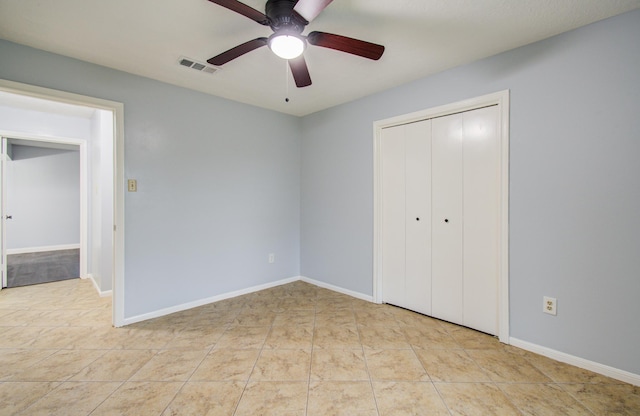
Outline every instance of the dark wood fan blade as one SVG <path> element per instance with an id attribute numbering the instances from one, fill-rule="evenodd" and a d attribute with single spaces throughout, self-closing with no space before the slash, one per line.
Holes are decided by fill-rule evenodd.
<path id="1" fill-rule="evenodd" d="M 369 59 L 376 60 L 380 59 L 385 50 L 384 46 L 356 39 L 334 34 L 314 31 L 307 36 L 307 41 L 312 45 L 324 47 L 364 57 Z"/>
<path id="2" fill-rule="evenodd" d="M 333 0 L 299 0 L 294 7 L 294 11 L 296 12 L 309 22 L 316 18 Z"/>
<path id="3" fill-rule="evenodd" d="M 297 87 L 305 87 L 311 85 L 312 83 L 306 62 L 302 54 L 299 57 L 289 60 L 289 65 L 294 79 Z"/>
<path id="4" fill-rule="evenodd" d="M 262 37 L 260 38 L 254 39 L 237 46 L 207 60 L 207 62 L 211 64 L 216 66 L 220 66 L 226 63 L 260 47 L 267 45 L 269 39 Z"/>
<path id="5" fill-rule="evenodd" d="M 208 0 L 211 2 L 219 5 L 240 14 L 253 20 L 263 25 L 269 25 L 269 20 L 267 16 L 261 12 L 236 0 Z"/>

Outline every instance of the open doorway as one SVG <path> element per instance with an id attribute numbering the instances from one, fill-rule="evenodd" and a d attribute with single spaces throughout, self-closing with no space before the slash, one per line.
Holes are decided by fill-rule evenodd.
<path id="1" fill-rule="evenodd" d="M 13 138 L 2 138 L 3 164 L 2 168 L 3 192 L 2 198 L 4 217 L 4 250 L 6 269 L 4 286 L 8 288 L 80 278 L 80 257 L 86 258 L 86 248 L 80 245 L 80 224 L 81 196 L 85 197 L 86 193 L 81 191 L 81 159 L 84 160 L 86 147 L 74 142 L 68 143 L 28 140 Z"/>
<path id="2" fill-rule="evenodd" d="M 0 135 L 13 145 L 22 146 L 29 142 L 34 149 L 44 146 L 47 150 L 35 151 L 50 155 L 68 155 L 74 146 L 79 152 L 80 165 L 79 243 L 61 243 L 54 248 L 67 248 L 78 247 L 78 274 L 80 278 L 90 279 L 100 296 L 112 296 L 114 326 L 122 326 L 124 321 L 123 288 L 124 284 L 123 219 L 124 213 L 123 158 L 123 107 L 120 103 L 8 81 L 0 79 Z M 13 216 L 11 212 L 2 212 L 2 234 L 11 233 L 11 226 L 6 223 L 16 218 L 7 219 L 6 215 Z M 6 261 L 2 263 L 3 273 L 3 287 L 7 287 Z M 5 255 L 13 249 L 5 243 L 0 248 Z M 6 200 L 7 186 L 2 186 L 2 201 Z M 30 148 L 26 153 L 35 152 Z"/>

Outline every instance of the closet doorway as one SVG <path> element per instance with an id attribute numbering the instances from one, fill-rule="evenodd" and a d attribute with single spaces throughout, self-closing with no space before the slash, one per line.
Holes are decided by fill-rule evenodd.
<path id="1" fill-rule="evenodd" d="M 391 304 L 498 336 L 503 343 L 508 341 L 508 91 L 457 103 L 375 123 L 374 254 L 374 299 L 378 302 Z"/>

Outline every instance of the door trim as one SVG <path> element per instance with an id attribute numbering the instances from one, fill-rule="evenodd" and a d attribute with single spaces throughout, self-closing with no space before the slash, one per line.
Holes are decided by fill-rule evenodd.
<path id="1" fill-rule="evenodd" d="M 124 105 L 118 102 L 87 96 L 0 79 L 0 91 L 38 98 L 51 101 L 89 107 L 113 112 L 113 125 L 114 190 L 113 201 L 114 205 L 113 226 L 114 224 L 113 249 L 112 304 L 112 321 L 114 326 L 119 327 L 124 325 L 124 198 L 125 194 L 124 171 Z"/>
<path id="2" fill-rule="evenodd" d="M 374 178 L 373 271 L 373 300 L 377 303 L 382 303 L 382 245 L 383 238 L 382 231 L 382 196 L 381 151 L 382 129 L 468 111 L 490 106 L 497 105 L 499 109 L 499 119 L 498 128 L 500 144 L 500 181 L 499 236 L 498 295 L 498 336 L 501 342 L 509 344 L 509 192 L 509 89 L 498 92 L 432 108 L 390 118 L 374 122 L 373 152 Z"/>

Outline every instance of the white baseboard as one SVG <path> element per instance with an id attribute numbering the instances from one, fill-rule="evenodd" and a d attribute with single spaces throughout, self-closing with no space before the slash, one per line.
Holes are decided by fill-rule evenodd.
<path id="1" fill-rule="evenodd" d="M 640 375 L 635 374 L 619 369 L 565 353 L 515 338 L 511 337 L 510 342 L 511 345 L 522 349 L 542 355 L 549 358 L 600 374 L 628 383 L 638 386 L 640 386 Z"/>
<path id="2" fill-rule="evenodd" d="M 12 249 L 7 249 L 6 252 L 7 255 L 16 254 L 20 254 L 40 252 L 63 250 L 79 249 L 81 244 L 67 244 L 65 245 L 41 246 L 35 247 L 31 247 Z"/>
<path id="3" fill-rule="evenodd" d="M 127 325 L 155 318 L 186 310 L 223 300 L 263 290 L 290 283 L 300 280 L 300 276 L 296 276 L 248 288 L 194 301 L 147 313 L 131 317 L 125 318 L 123 321 L 123 325 Z"/>
<path id="4" fill-rule="evenodd" d="M 92 274 L 87 274 L 86 278 L 90 280 L 98 293 L 100 297 L 107 297 L 112 296 L 112 290 L 104 291 L 101 290 L 94 278 Z"/>
<path id="5" fill-rule="evenodd" d="M 357 292 L 346 289 L 336 286 L 320 281 L 303 276 L 300 276 L 300 280 L 312 284 L 316 286 L 334 291 L 340 293 L 344 294 L 363 300 L 373 302 L 373 296 L 367 295 Z"/>

